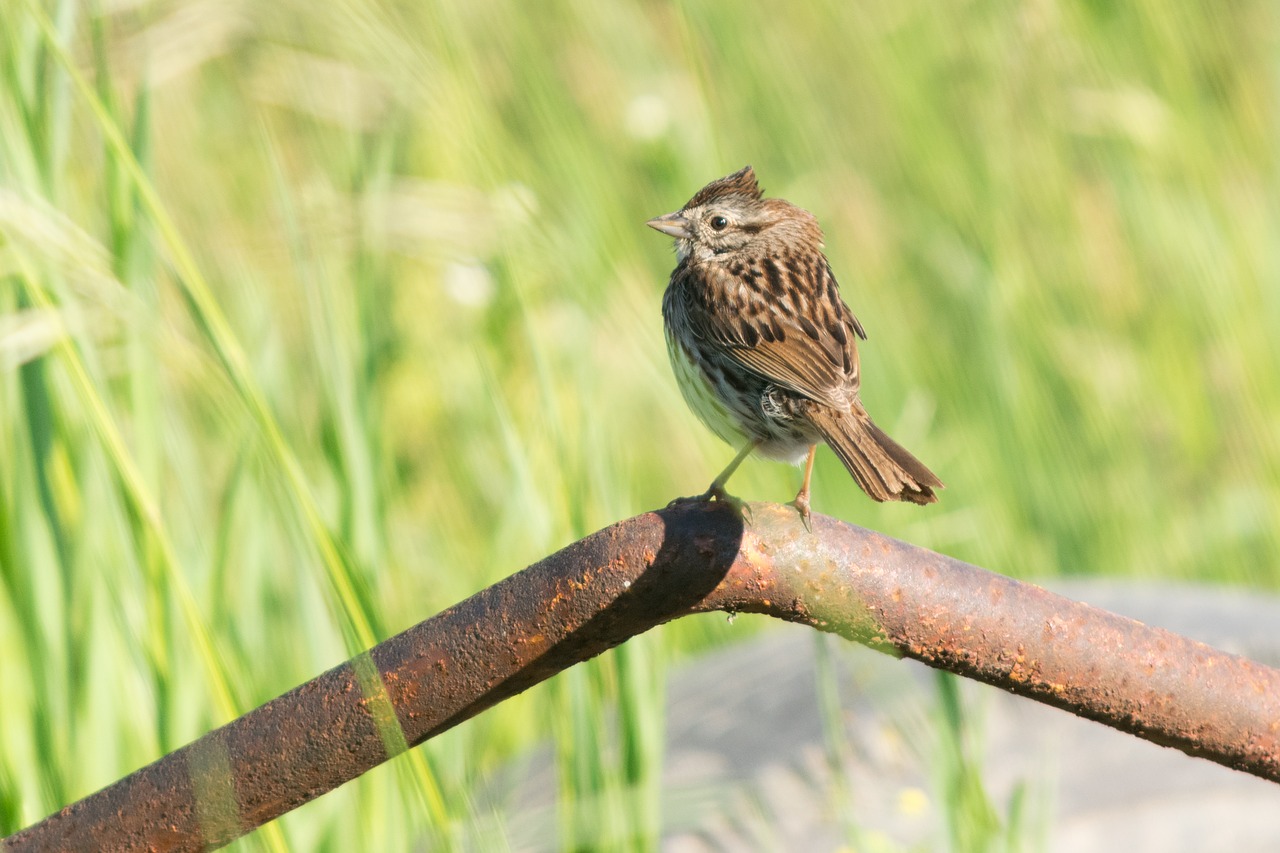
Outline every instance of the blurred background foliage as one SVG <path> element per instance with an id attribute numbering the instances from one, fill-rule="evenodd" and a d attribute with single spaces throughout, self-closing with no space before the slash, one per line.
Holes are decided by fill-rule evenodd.
<path id="1" fill-rule="evenodd" d="M 10 0 L 0 5 L 0 642 L 0 833 L 19 828 L 608 522 L 702 490 L 732 455 L 687 413 L 667 368 L 658 305 L 674 257 L 643 220 L 676 208 L 704 183 L 751 162 L 766 189 L 816 213 L 845 296 L 866 327 L 864 399 L 879 422 L 949 483 L 938 507 L 878 506 L 864 498 L 828 452 L 818 458 L 815 508 L 1018 577 L 1095 573 L 1280 586 L 1280 425 L 1276 10 L 1263 0 L 1181 4 L 985 0 L 778 4 L 624 2 L 252 2 L 232 0 Z M 559 847 L 647 849 L 662 830 L 663 675 L 671 661 L 759 629 L 751 620 L 696 619 L 668 626 L 498 708 L 239 843 L 249 849 L 505 848 L 507 817 L 476 796 L 501 768 L 550 736 L 559 779 L 554 833 Z M 751 499 L 790 499 L 800 474 L 777 463 L 750 461 L 733 483 Z M 951 847 L 979 849 L 994 836 L 950 831 Z M 984 800 L 972 808 L 982 826 L 999 822 Z"/>

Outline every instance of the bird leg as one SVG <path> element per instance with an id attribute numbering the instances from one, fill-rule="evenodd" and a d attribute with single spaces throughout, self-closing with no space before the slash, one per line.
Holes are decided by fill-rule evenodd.
<path id="1" fill-rule="evenodd" d="M 723 499 L 728 496 L 724 488 L 728 480 L 741 464 L 759 445 L 760 441 L 751 441 L 739 452 L 731 462 L 715 479 L 707 491 L 702 497 L 707 500 L 712 497 Z"/>
<path id="2" fill-rule="evenodd" d="M 713 500 L 731 505 L 744 519 L 750 522 L 750 511 L 746 502 L 728 493 L 724 485 L 741 464 L 759 445 L 760 441 L 751 441 L 740 451 L 730 463 L 714 480 L 706 492 L 697 496 L 678 498 L 672 501 L 669 506 L 692 502 L 707 502 Z"/>
<path id="3" fill-rule="evenodd" d="M 805 472 L 802 486 L 796 497 L 790 504 L 797 509 L 807 531 L 811 533 L 810 516 L 810 486 L 817 444 L 810 446 L 805 468 Z"/>

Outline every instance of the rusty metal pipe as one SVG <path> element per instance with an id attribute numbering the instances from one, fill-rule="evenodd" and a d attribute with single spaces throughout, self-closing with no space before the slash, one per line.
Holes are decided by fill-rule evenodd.
<path id="1" fill-rule="evenodd" d="M 719 504 L 685 505 L 623 521 L 574 544 L 280 697 L 2 842 L 4 851 L 81 849 L 198 850 L 220 846 L 363 773 L 388 758 L 377 712 L 394 713 L 409 745 L 416 745 L 528 687 L 666 621 L 691 613 L 715 610 L 763 613 L 831 632 L 1059 707 L 1147 739 L 1271 780 L 1280 782 L 1280 671 L 834 519 L 813 515 L 813 534 L 804 531 L 791 508 L 753 504 L 749 527 Z M 367 689 L 370 660 L 387 691 L 384 698 Z"/>

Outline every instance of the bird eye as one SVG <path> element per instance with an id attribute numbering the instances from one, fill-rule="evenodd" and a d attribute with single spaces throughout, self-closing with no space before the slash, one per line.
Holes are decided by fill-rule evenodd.
<path id="1" fill-rule="evenodd" d="M 719 215 L 717 215 L 712 217 L 709 221 L 711 228 L 716 231 L 722 231 L 727 227 L 728 221 L 726 217 Z"/>

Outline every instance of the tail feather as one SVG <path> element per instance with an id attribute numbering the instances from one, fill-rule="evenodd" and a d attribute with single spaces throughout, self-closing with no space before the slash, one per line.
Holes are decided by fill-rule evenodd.
<path id="1" fill-rule="evenodd" d="M 923 505 L 938 501 L 934 490 L 945 487 L 940 479 L 921 462 L 879 428 L 861 408 L 855 405 L 853 412 L 814 407 L 807 415 L 862 489 L 876 501 L 905 501 Z"/>

